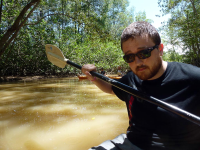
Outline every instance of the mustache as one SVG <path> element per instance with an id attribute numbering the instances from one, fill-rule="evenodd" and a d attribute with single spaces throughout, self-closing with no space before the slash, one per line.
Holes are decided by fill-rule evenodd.
<path id="1" fill-rule="evenodd" d="M 141 69 L 142 68 L 148 68 L 148 66 L 144 65 L 139 65 L 141 66 L 137 66 L 136 69 L 137 70 Z"/>

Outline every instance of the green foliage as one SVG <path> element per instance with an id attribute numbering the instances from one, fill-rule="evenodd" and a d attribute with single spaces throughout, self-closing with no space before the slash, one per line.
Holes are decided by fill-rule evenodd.
<path id="1" fill-rule="evenodd" d="M 145 21 L 151 23 L 153 23 L 153 20 L 149 19 L 146 18 L 146 13 L 144 10 L 143 12 L 141 11 L 139 12 L 138 12 L 135 18 L 135 21 Z"/>
<path id="2" fill-rule="evenodd" d="M 174 47 L 179 47 L 173 49 L 181 49 L 181 53 L 185 53 L 183 55 L 184 57 L 183 62 L 190 63 L 197 66 L 200 66 L 200 60 L 199 62 L 200 54 L 200 38 L 199 40 L 200 34 L 200 8 L 199 1 L 197 0 L 189 0 L 191 1 L 185 0 L 159 0 L 159 4 L 162 9 L 163 15 L 170 14 L 171 14 L 171 18 L 168 21 L 163 28 L 163 30 L 165 30 L 167 38 L 166 42 Z"/>
<path id="3" fill-rule="evenodd" d="M 132 22 L 136 20 L 144 20 L 152 22 L 146 18 L 145 12 L 134 13 L 134 9 L 127 11 L 128 1 L 126 0 L 67 0 L 43 0 L 37 8 L 33 12 L 24 26 L 22 26 L 18 35 L 9 46 L 0 58 L 1 75 L 38 75 L 45 74 L 43 75 L 58 74 L 75 74 L 79 72 L 79 70 L 69 66 L 63 69 L 56 67 L 47 60 L 45 52 L 45 44 L 52 44 L 58 46 L 63 51 L 65 56 L 71 60 L 81 65 L 88 63 L 94 63 L 99 69 L 102 67 L 109 72 L 115 72 L 117 67 L 121 65 L 124 70 L 128 68 L 127 64 L 125 64 L 122 58 L 122 52 L 120 48 L 120 36 L 124 28 Z M 15 1 L 9 0 L 3 0 L 2 17 L 0 28 L 0 38 L 2 38 L 4 34 L 9 28 L 29 1 L 25 0 L 19 0 Z"/>
<path id="4" fill-rule="evenodd" d="M 174 50 L 170 50 L 166 52 L 164 52 L 163 58 L 162 56 L 163 60 L 170 62 L 174 61 L 179 62 L 184 62 L 184 56 L 178 53 Z"/>

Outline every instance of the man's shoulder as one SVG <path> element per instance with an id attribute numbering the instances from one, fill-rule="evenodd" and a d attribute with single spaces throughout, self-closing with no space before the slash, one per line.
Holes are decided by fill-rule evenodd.
<path id="1" fill-rule="evenodd" d="M 169 70 L 171 71 L 171 75 L 174 74 L 175 76 L 184 77 L 185 77 L 196 80 L 196 79 L 200 80 L 200 68 L 191 64 L 184 63 L 178 62 L 168 62 Z"/>
<path id="2" fill-rule="evenodd" d="M 127 80 L 128 79 L 129 80 L 134 78 L 135 76 L 135 74 L 131 71 L 129 71 L 126 73 L 127 74 L 122 77 L 123 80 Z"/>
<path id="3" fill-rule="evenodd" d="M 181 62 L 169 62 L 167 63 L 171 66 L 177 67 L 181 67 L 185 68 L 185 67 L 189 68 L 193 68 L 200 69 L 200 68 L 191 64 L 189 64 Z"/>
<path id="4" fill-rule="evenodd" d="M 126 76 L 131 77 L 129 76 L 134 76 L 135 75 L 131 70 L 127 72 Z"/>
<path id="5" fill-rule="evenodd" d="M 192 73 L 191 71 L 200 72 L 200 68 L 191 64 L 184 63 L 180 62 L 168 62 L 168 65 L 170 69 L 176 69 L 176 71 L 182 71 Z"/>

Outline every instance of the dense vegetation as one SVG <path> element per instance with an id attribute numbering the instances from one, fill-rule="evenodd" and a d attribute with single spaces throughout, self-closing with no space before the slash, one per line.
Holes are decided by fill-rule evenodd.
<path id="1" fill-rule="evenodd" d="M 198 0 L 158 0 L 158 2 L 162 12 L 162 15 L 170 14 L 171 18 L 164 25 L 162 29 L 164 32 L 162 33 L 166 36 L 162 39 L 164 39 L 165 43 L 170 45 L 172 46 L 168 49 L 168 53 L 167 53 L 164 58 L 168 60 L 170 60 L 188 63 L 198 66 L 200 66 L 200 1 Z"/>
<path id="2" fill-rule="evenodd" d="M 63 69 L 56 67 L 47 60 L 45 52 L 45 44 L 52 44 L 57 46 L 63 51 L 65 56 L 71 60 L 81 65 L 87 63 L 95 63 L 99 70 L 102 66 L 107 72 L 115 72 L 118 65 L 122 66 L 123 70 L 129 69 L 122 59 L 122 53 L 120 47 L 120 35 L 124 28 L 133 21 L 144 20 L 149 22 L 153 21 L 146 18 L 145 12 L 135 12 L 134 8 L 127 10 L 128 4 L 128 0 L 41 0 L 1 0 L 0 11 L 0 76 L 17 75 L 41 75 L 64 74 L 76 74 L 81 71 L 69 66 Z M 194 64 L 200 66 L 199 61 L 199 36 L 200 32 L 199 25 L 199 15 L 200 9 L 198 0 L 184 0 L 158 0 L 160 6 L 164 15 L 170 12 L 172 17 L 165 25 L 162 30 L 162 33 L 165 43 L 173 45 L 171 49 L 165 54 L 164 59 L 170 61 L 175 60 Z M 177 50 L 177 45 L 182 48 L 184 55 L 180 55 Z"/>

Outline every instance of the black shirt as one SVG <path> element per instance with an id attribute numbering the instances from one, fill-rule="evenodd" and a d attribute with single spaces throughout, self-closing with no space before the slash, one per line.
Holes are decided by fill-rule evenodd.
<path id="1" fill-rule="evenodd" d="M 163 150 L 161 149 L 170 150 L 200 150 L 200 126 L 197 125 L 179 116 L 146 101 L 131 95 L 113 86 L 113 90 L 116 95 L 122 100 L 126 102 L 129 118 L 129 126 L 127 132 L 127 136 L 130 141 L 137 146 L 143 149 L 148 150 Z M 146 94 L 154 97 L 167 103 L 171 104 L 196 115 L 200 117 L 200 68 L 188 64 L 173 62 L 169 62 L 166 70 L 162 76 L 154 80 L 141 80 L 132 72 L 130 72 L 119 80 L 119 81 L 136 89 Z"/>

